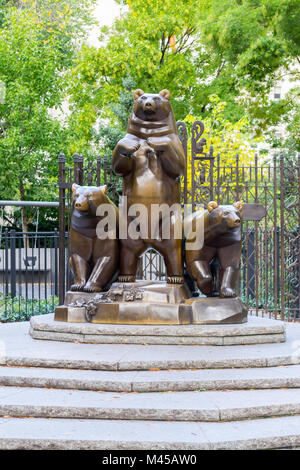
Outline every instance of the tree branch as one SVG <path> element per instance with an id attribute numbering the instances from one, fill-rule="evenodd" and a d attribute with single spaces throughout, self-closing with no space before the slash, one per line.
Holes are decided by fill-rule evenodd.
<path id="1" fill-rule="evenodd" d="M 176 50 L 175 54 L 179 52 L 181 52 L 185 49 L 190 38 L 195 31 L 195 28 L 191 27 L 189 27 L 184 33 L 179 40 L 179 43 L 176 49 Z M 194 39 L 188 46 L 190 47 L 194 42 Z"/>
<path id="2" fill-rule="evenodd" d="M 172 34 L 168 36 L 167 40 L 165 40 L 165 33 L 163 33 L 162 38 L 161 48 L 161 52 L 160 65 L 163 63 L 164 57 L 167 49 L 169 45 L 170 38 L 172 37 Z"/>
<path id="3" fill-rule="evenodd" d="M 174 55 L 178 53 L 183 51 L 187 46 L 190 47 L 194 42 L 193 40 L 191 43 L 187 44 L 191 36 L 195 31 L 195 27 L 188 27 L 181 37 L 179 39 L 177 43 L 176 50 L 174 53 Z M 169 45 L 169 44 L 171 37 L 175 34 L 171 33 L 166 37 L 164 32 L 162 35 L 161 44 L 161 49 L 160 47 L 161 53 L 160 64 L 162 64 L 164 60 L 165 54 Z"/>
<path id="4" fill-rule="evenodd" d="M 216 77 L 217 79 L 220 74 L 225 64 L 225 62 L 222 58 L 221 61 L 218 67 L 216 75 L 215 79 Z"/>

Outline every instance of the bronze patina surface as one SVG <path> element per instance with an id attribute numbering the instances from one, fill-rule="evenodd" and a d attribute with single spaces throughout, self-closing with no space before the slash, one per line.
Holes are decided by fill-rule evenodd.
<path id="1" fill-rule="evenodd" d="M 55 312 L 55 320 L 61 321 L 80 322 L 89 321 L 93 323 L 141 324 L 191 324 L 190 311 L 190 307 L 185 307 L 184 301 L 192 296 L 186 285 L 171 284 L 164 282 L 156 282 L 138 281 L 133 283 L 113 283 L 108 292 L 95 294 L 68 292 L 66 298 L 66 306 L 58 307 Z"/>
<path id="2" fill-rule="evenodd" d="M 73 185 L 73 203 L 70 234 L 70 264 L 74 274 L 74 282 L 66 296 L 65 304 L 56 308 L 55 321 L 124 324 L 159 325 L 243 323 L 247 320 L 247 313 L 235 291 L 241 253 L 241 219 L 244 205 L 241 201 L 230 205 L 220 206 L 215 202 L 210 202 L 206 210 L 194 212 L 185 221 L 190 230 L 186 233 L 186 246 L 181 237 L 182 233 L 180 195 L 180 178 L 185 172 L 185 156 L 177 131 L 168 90 L 163 90 L 158 94 L 148 94 L 139 89 L 134 92 L 134 103 L 132 112 L 129 118 L 126 136 L 118 142 L 113 152 L 112 166 L 116 174 L 123 178 L 123 196 L 126 196 L 125 209 L 118 211 L 106 194 L 106 186 L 100 187 Z M 149 249 L 154 249 L 163 256 L 166 268 L 166 281 L 135 281 L 139 257 Z M 113 208 L 116 221 L 116 237 L 101 239 L 97 234 L 98 223 L 103 221 L 96 210 L 104 203 Z M 203 223 L 204 243 L 198 249 L 189 249 L 187 244 L 193 241 L 194 222 L 200 218 Z M 184 279 L 184 261 L 190 278 L 191 289 L 195 279 L 202 296 L 195 298 Z M 159 217 L 155 219 L 152 209 L 164 205 L 168 208 L 167 212 L 158 211 Z M 129 227 L 134 224 L 138 237 L 133 237 Z M 121 226 L 125 219 L 126 233 L 121 235 Z M 219 263 L 218 269 L 211 269 L 214 261 Z M 251 207 L 246 218 L 258 209 Z M 165 226 L 170 227 L 168 237 L 164 231 Z M 137 204 L 145 210 L 135 210 Z M 119 273 L 118 282 L 113 281 Z M 172 206 L 177 208 L 170 211 Z"/>
<path id="3" fill-rule="evenodd" d="M 161 226 L 157 227 L 157 237 L 151 237 L 151 209 L 154 204 L 167 204 L 169 208 L 175 203 L 180 204 L 180 182 L 179 177 L 185 173 L 185 159 L 182 145 L 178 136 L 174 117 L 170 101 L 170 94 L 168 90 L 163 90 L 158 94 L 147 94 L 140 90 L 136 90 L 134 94 L 135 99 L 133 109 L 129 118 L 126 136 L 119 141 L 113 153 L 112 163 L 115 173 L 123 177 L 124 187 L 123 195 L 127 197 L 127 208 L 128 223 L 132 220 L 128 214 L 133 204 L 143 204 L 147 209 L 148 213 L 147 234 L 142 233 L 138 239 L 133 239 L 128 232 L 125 239 L 120 240 L 120 281 L 131 281 L 135 279 L 139 257 L 149 248 L 154 248 L 163 256 L 167 271 L 167 282 L 174 283 L 183 283 L 183 266 L 182 241 L 174 236 L 175 227 L 178 222 L 176 215 L 168 215 L 170 226 L 170 237 L 164 238 L 161 234 Z M 159 222 L 160 226 L 166 222 L 162 216 Z"/>
<path id="4" fill-rule="evenodd" d="M 179 285 L 164 282 L 138 281 L 133 283 L 113 283 L 109 291 L 104 293 L 79 293 L 68 291 L 66 298 L 66 305 L 58 307 L 55 312 L 55 321 L 84 322 L 114 324 L 141 324 L 145 325 L 190 324 L 211 324 L 242 323 L 247 321 L 247 312 L 238 297 L 226 299 L 202 297 L 193 299 L 189 290 L 185 284 Z"/>
<path id="5" fill-rule="evenodd" d="M 185 255 L 186 265 L 189 273 L 197 282 L 199 288 L 202 293 L 208 296 L 216 295 L 214 289 L 216 287 L 219 296 L 225 298 L 236 297 L 235 288 L 239 272 L 239 266 L 241 254 L 241 225 L 243 205 L 241 201 L 237 202 L 232 205 L 219 205 L 213 201 L 208 204 L 207 210 L 193 213 L 187 223 L 194 229 L 192 226 L 196 218 L 201 218 L 204 231 L 204 244 L 198 249 L 185 250 Z M 215 274 L 212 270 L 211 264 L 214 259 L 218 260 L 220 266 L 218 274 L 218 285 L 215 287 Z M 191 236 L 187 234 L 187 241 L 190 242 L 196 238 L 194 234 Z"/>
<path id="6" fill-rule="evenodd" d="M 228 298 L 212 297 L 207 297 L 205 298 L 201 297 L 196 299 L 187 299 L 184 304 L 191 307 L 190 314 L 192 324 L 238 324 L 247 322 L 247 310 L 241 301 L 239 297 Z"/>
<path id="7" fill-rule="evenodd" d="M 70 257 L 69 262 L 74 275 L 74 283 L 71 287 L 71 290 L 89 292 L 99 292 L 109 284 L 118 267 L 119 259 L 119 250 L 117 236 L 117 232 L 115 238 L 99 239 L 96 232 L 97 225 L 102 218 L 96 214 L 98 207 L 102 204 L 111 204 L 116 216 L 116 230 L 118 221 L 118 210 L 106 194 L 106 186 L 95 187 L 91 186 L 81 186 L 77 184 L 73 184 L 72 189 L 72 197 L 73 203 L 70 232 L 69 236 L 70 242 Z"/>

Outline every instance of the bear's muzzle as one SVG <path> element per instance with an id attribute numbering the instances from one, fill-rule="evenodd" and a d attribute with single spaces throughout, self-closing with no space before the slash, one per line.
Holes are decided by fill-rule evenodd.
<path id="1" fill-rule="evenodd" d="M 228 216 L 227 223 L 230 228 L 233 228 L 239 226 L 241 223 L 241 219 L 237 216 L 233 214 L 231 214 Z"/>

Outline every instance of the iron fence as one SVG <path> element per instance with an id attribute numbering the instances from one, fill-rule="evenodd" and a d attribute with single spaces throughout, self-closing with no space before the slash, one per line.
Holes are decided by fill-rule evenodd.
<path id="1" fill-rule="evenodd" d="M 238 154 L 233 165 L 228 165 L 225 155 L 215 154 L 212 146 L 206 151 L 203 136 L 204 126 L 199 120 L 192 124 L 190 136 L 184 122 L 177 122 L 178 133 L 184 148 L 187 165 L 187 169 L 182 179 L 182 203 L 190 203 L 195 211 L 201 204 L 205 207 L 210 200 L 215 200 L 220 204 L 229 204 L 241 199 L 247 203 L 260 203 L 266 208 L 266 216 L 261 220 L 243 221 L 243 247 L 238 292 L 248 308 L 256 314 L 287 320 L 298 320 L 300 308 L 299 277 L 300 273 L 300 238 L 299 234 L 300 218 L 300 157 L 292 161 L 283 155 L 260 158 L 256 155 L 253 161 L 241 163 Z M 70 274 L 66 262 L 66 247 L 65 230 L 69 228 L 71 205 L 71 189 L 72 183 L 91 185 L 107 184 L 109 196 L 116 204 L 122 192 L 122 180 L 114 175 L 110 161 L 106 158 L 97 157 L 94 163 L 85 163 L 82 155 L 75 154 L 72 165 L 67 167 L 65 155 L 61 154 L 59 158 L 60 226 L 59 225 L 60 241 L 59 297 L 61 304 L 70 281 Z M 165 274 L 163 259 L 152 250 L 144 255 L 140 262 L 139 273 L 141 278 L 163 279 Z"/>
<path id="2" fill-rule="evenodd" d="M 0 321 L 5 321 L 28 320 L 32 315 L 51 312 L 53 311 L 58 302 L 59 234 L 57 230 L 53 232 L 33 232 L 25 233 L 6 229 L 3 234 L 0 246 Z"/>
<path id="3" fill-rule="evenodd" d="M 52 312 L 58 303 L 59 287 L 59 231 L 26 233 L 5 230 L 0 247 L 0 321 L 27 320 L 33 315 Z M 282 295 L 280 270 L 282 249 L 280 242 L 284 241 L 286 255 L 289 261 L 289 272 L 284 286 L 285 308 L 288 308 L 289 314 L 284 316 L 285 319 L 299 319 L 299 273 L 297 237 L 297 231 L 291 232 L 285 231 L 282 238 L 280 228 L 266 230 L 262 227 L 247 229 L 244 223 L 242 235 L 243 239 L 243 247 L 238 292 L 248 309 L 262 314 L 281 318 Z M 165 267 L 162 257 L 150 249 L 141 259 L 137 278 L 152 280 L 161 280 L 165 278 Z M 65 284 L 67 289 L 73 281 L 72 274 L 68 265 L 68 231 L 64 233 Z"/>

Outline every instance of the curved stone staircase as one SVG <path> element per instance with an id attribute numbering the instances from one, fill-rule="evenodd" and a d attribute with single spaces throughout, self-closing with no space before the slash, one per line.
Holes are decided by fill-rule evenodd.
<path id="1" fill-rule="evenodd" d="M 78 339 L 66 336 L 58 342 L 49 329 L 52 339 L 36 340 L 29 335 L 29 323 L 1 324 L 0 332 L 0 449 L 166 449 L 244 449 L 295 448 L 300 446 L 300 324 L 286 325 L 287 342 L 214 346 L 207 345 L 139 344 L 82 344 Z M 284 324 L 255 318 L 262 331 L 265 324 L 281 330 L 271 334 L 283 334 Z M 51 322 L 52 316 L 32 318 L 32 335 L 43 324 Z M 59 330 L 61 335 L 70 335 L 75 325 L 65 324 L 69 333 Z"/>

